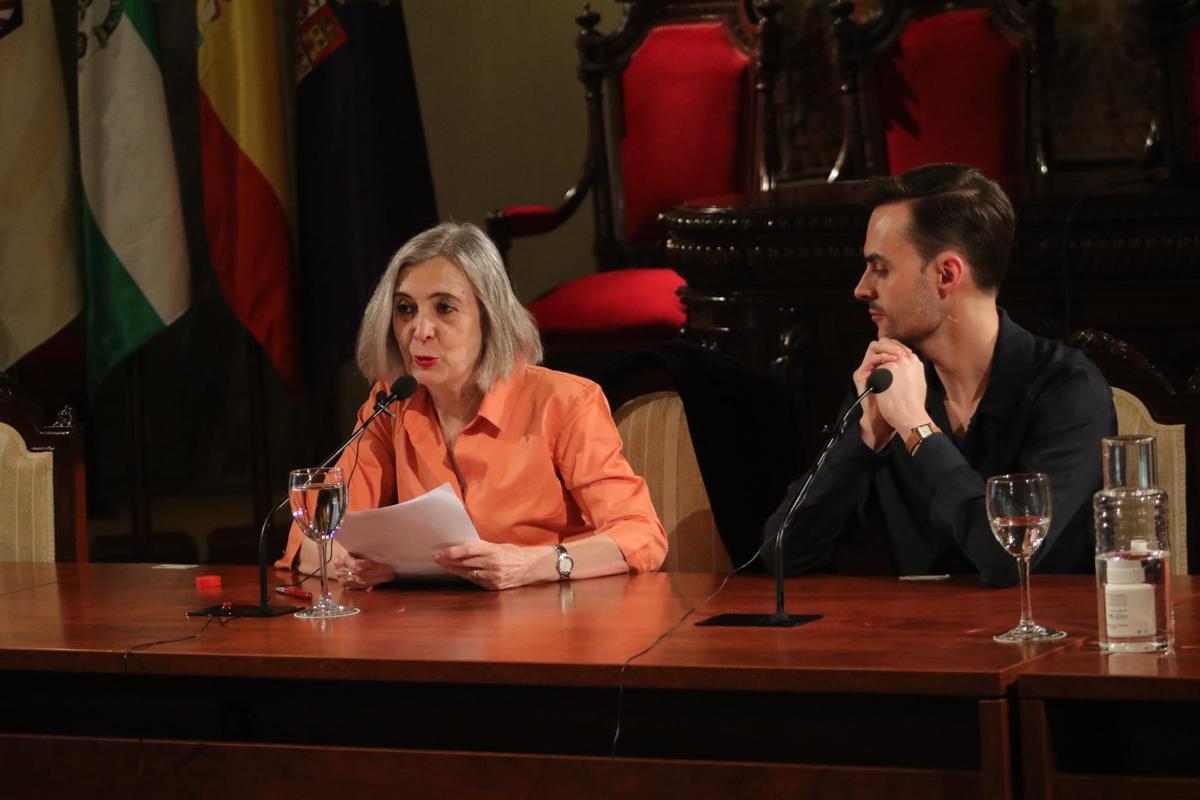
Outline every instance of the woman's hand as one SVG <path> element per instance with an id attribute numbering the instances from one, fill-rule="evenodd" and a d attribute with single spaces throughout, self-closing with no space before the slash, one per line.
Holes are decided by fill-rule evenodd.
<path id="1" fill-rule="evenodd" d="M 556 551 L 550 546 L 523 547 L 512 544 L 499 544 L 481 540 L 447 548 L 435 556 L 435 562 L 451 573 L 491 590 L 503 590 L 533 583 L 559 580 L 556 566 Z"/>
<path id="2" fill-rule="evenodd" d="M 389 582 L 395 579 L 395 571 L 388 565 L 357 557 L 342 551 L 334 556 L 332 563 L 333 572 L 344 588 L 353 590 L 364 589 L 369 590 L 377 585 Z"/>

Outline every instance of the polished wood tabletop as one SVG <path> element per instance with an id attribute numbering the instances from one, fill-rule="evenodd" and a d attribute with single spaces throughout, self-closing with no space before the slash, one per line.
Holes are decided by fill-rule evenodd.
<path id="1" fill-rule="evenodd" d="M 417 796 L 461 796 L 472 775 L 494 796 L 671 797 L 774 796 L 1013 797 L 1015 732 L 1019 730 L 1027 797 L 1082 784 L 1070 769 L 1104 772 L 1061 745 L 1102 727 L 1089 717 L 1064 729 L 1061 710 L 1025 696 L 1022 682 L 1031 676 L 1067 682 L 1100 673 L 1092 576 L 1033 576 L 1035 618 L 1071 632 L 1063 641 L 1006 646 L 991 639 L 1018 619 L 1019 591 L 986 589 L 972 576 L 919 583 L 886 578 L 814 576 L 788 580 L 788 611 L 822 615 L 820 620 L 790 629 L 697 628 L 694 622 L 719 613 L 773 611 L 774 582 L 764 576 L 737 576 L 706 605 L 723 576 L 676 573 L 613 577 L 487 593 L 470 585 L 399 586 L 333 595 L 362 609 L 359 615 L 316 623 L 292 617 L 206 621 L 185 612 L 224 601 L 252 604 L 258 597 L 257 571 L 250 567 L 156 568 L 152 565 L 0 565 L 0 667 L 24 687 L 1 701 L 0 755 L 34 767 L 15 796 L 42 796 L 107 779 L 126 796 L 204 796 L 238 786 L 247 798 L 285 787 L 307 793 L 404 784 Z M 1184 577 L 1172 586 L 1181 625 L 1176 654 L 1149 660 L 1158 679 L 1172 671 L 1194 673 L 1200 582 Z M 193 580 L 204 573 L 221 576 L 222 589 L 198 591 Z M 361 710 L 363 697 L 372 713 L 347 726 L 343 705 Z M 330 701 L 337 712 L 316 715 L 297 712 Z M 1014 712 L 1013 687 L 1022 691 L 1022 713 Z M 272 593 L 272 604 L 307 605 Z M 274 571 L 271 584 L 287 582 L 291 574 Z"/>
<path id="2" fill-rule="evenodd" d="M 659 574 L 613 577 L 489 593 L 463 584 L 418 588 L 390 587 L 371 592 L 334 592 L 334 598 L 361 608 L 358 616 L 315 622 L 295 618 L 218 620 L 193 639 L 144 647 L 148 642 L 192 636 L 206 623 L 184 612 L 224 600 L 253 603 L 257 596 L 257 570 L 237 566 L 167 569 L 146 565 L 0 565 L 0 670 L 119 672 L 127 670 L 131 651 L 140 669 L 151 673 L 430 682 L 492 682 L 611 687 L 623 662 L 654 642 L 692 608 L 696 611 L 665 640 L 629 666 L 623 679 L 628 687 L 815 692 L 880 692 L 940 695 L 1002 695 L 1015 676 L 1053 653 L 1088 649 L 1096 631 L 1094 579 L 1088 576 L 1033 576 L 1035 618 L 1072 633 L 1065 641 L 1033 645 L 1003 645 L 991 638 L 1016 622 L 1019 604 L 1017 589 L 984 589 L 974 577 L 963 576 L 944 581 L 908 582 L 893 578 L 809 577 L 788 580 L 788 611 L 823 615 L 818 621 L 792 629 L 695 628 L 694 621 L 719 613 L 771 611 L 774 582 L 763 576 L 736 576 L 707 606 L 698 606 L 719 584 L 721 575 Z M 1200 587 L 1190 578 L 1175 582 L 1176 601 L 1186 605 Z M 202 574 L 220 574 L 223 588 L 197 591 L 193 579 Z M 272 604 L 307 605 L 272 593 Z M 275 572 L 271 582 L 284 582 L 289 574 Z M 304 587 L 318 591 L 315 577 Z"/>
<path id="3" fill-rule="evenodd" d="M 1189 591 L 1193 579 L 1173 579 L 1182 586 L 1175 593 L 1175 645 L 1171 653 L 1104 653 L 1092 642 L 1060 650 L 1024 667 L 1020 685 L 1020 696 L 1060 699 L 1084 699 L 1173 701 L 1200 702 L 1200 598 Z"/>

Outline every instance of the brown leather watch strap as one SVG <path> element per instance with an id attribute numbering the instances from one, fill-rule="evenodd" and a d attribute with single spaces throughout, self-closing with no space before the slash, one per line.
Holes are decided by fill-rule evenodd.
<path id="1" fill-rule="evenodd" d="M 940 433 L 941 429 L 935 423 L 932 422 L 912 428 L 905 436 L 905 447 L 910 456 L 915 455 L 915 453 L 926 437 L 935 433 Z M 929 433 L 924 437 L 920 434 L 920 428 L 928 428 Z"/>

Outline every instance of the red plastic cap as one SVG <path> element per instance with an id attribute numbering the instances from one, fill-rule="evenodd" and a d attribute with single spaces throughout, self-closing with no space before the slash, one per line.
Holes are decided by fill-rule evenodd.
<path id="1" fill-rule="evenodd" d="M 197 589 L 208 588 L 219 588 L 221 585 L 221 577 L 218 575 L 204 575 L 195 578 L 195 585 Z"/>

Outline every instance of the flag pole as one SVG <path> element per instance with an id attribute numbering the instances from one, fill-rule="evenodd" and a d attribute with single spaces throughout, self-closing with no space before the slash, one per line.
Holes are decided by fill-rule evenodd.
<path id="1" fill-rule="evenodd" d="M 262 520 L 269 513 L 273 504 L 271 500 L 270 469 L 268 454 L 268 441 L 267 406 L 265 395 L 264 366 L 262 349 L 248 330 L 245 335 L 249 347 L 248 372 L 250 416 L 251 476 L 253 520 Z"/>
<path id="2" fill-rule="evenodd" d="M 150 540 L 151 530 L 151 518 L 146 464 L 147 460 L 143 384 L 143 355 L 140 349 L 132 354 L 128 362 L 129 417 L 131 437 L 132 480 L 131 517 L 133 552 L 133 561 L 138 562 L 151 560 L 152 549 Z"/>

